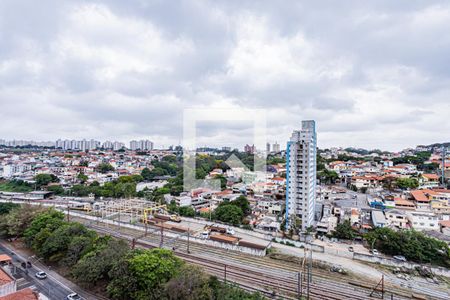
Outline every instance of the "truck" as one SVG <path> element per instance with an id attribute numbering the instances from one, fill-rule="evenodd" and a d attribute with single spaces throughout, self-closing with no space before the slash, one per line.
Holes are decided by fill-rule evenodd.
<path id="1" fill-rule="evenodd" d="M 227 233 L 227 229 L 225 227 L 221 227 L 217 225 L 206 225 L 204 229 L 209 231 L 212 232 L 218 232 L 224 234 L 222 233 Z"/>

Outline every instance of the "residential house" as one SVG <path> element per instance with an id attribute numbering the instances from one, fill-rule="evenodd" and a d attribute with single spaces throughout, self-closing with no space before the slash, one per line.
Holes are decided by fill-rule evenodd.
<path id="1" fill-rule="evenodd" d="M 391 209 L 386 211 L 385 212 L 385 216 L 387 220 L 388 226 L 400 229 L 405 229 L 409 228 L 409 221 L 407 217 L 407 215 L 404 211 L 396 209 Z"/>
<path id="2" fill-rule="evenodd" d="M 418 230 L 439 230 L 439 219 L 437 215 L 431 213 L 413 212 L 408 212 L 407 215 L 410 224 L 413 229 Z"/>
<path id="3" fill-rule="evenodd" d="M 383 228 L 381 227 L 386 227 L 387 223 L 385 216 L 382 211 L 377 210 L 373 210 L 371 214 L 372 220 L 374 227 L 378 227 Z"/>

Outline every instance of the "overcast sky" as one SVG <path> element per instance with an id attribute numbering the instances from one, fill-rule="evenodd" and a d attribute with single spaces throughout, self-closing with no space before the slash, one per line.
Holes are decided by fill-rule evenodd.
<path id="1" fill-rule="evenodd" d="M 0 8 L 0 138 L 14 139 L 54 140 L 58 138 L 90 138 L 128 141 L 135 138 L 150 138 L 157 146 L 175 144 L 182 140 L 183 110 L 187 108 L 241 109 L 267 109 L 267 140 L 284 145 L 294 129 L 300 129 L 302 119 L 313 119 L 317 121 L 318 143 L 319 147 L 350 146 L 396 150 L 421 144 L 450 141 L 450 1 L 260 1 L 153 1 L 149 0 L 123 1 L 35 1 L 1 0 Z M 199 122 L 199 145 L 241 146 L 253 140 L 249 122 L 221 122 L 219 114 L 216 122 Z"/>

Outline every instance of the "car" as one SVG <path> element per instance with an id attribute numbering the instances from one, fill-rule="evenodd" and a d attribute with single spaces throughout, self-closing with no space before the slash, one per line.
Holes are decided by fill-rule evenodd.
<path id="1" fill-rule="evenodd" d="M 379 255 L 379 253 L 377 249 L 372 249 L 371 252 L 373 255 Z"/>
<path id="2" fill-rule="evenodd" d="M 348 248 L 349 253 L 350 252 L 354 252 L 354 248 L 351 246 L 349 247 Z"/>
<path id="3" fill-rule="evenodd" d="M 230 235 L 234 235 L 235 233 L 234 229 L 233 228 L 229 228 L 229 226 L 226 230 L 226 233 Z"/>
<path id="4" fill-rule="evenodd" d="M 68 295 L 67 294 L 66 300 L 81 300 L 82 298 L 76 293 L 72 293 Z"/>
<path id="5" fill-rule="evenodd" d="M 47 278 L 47 274 L 45 272 L 41 271 L 40 271 L 36 273 L 35 276 L 36 278 L 41 279 L 45 279 Z"/>
<path id="6" fill-rule="evenodd" d="M 208 239 L 209 237 L 209 231 L 203 231 L 201 235 L 201 238 L 204 239 Z"/>
<path id="7" fill-rule="evenodd" d="M 406 262 L 407 260 L 404 256 L 400 255 L 397 255 L 393 257 L 395 260 Z"/>

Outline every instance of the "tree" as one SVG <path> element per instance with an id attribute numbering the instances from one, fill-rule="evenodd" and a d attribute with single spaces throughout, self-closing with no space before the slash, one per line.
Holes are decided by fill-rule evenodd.
<path id="1" fill-rule="evenodd" d="M 176 163 L 177 161 L 177 160 L 176 156 L 172 155 L 167 155 L 163 157 L 162 160 L 163 161 L 169 163 Z"/>
<path id="2" fill-rule="evenodd" d="M 12 180 L 8 181 L 0 181 L 0 191 L 13 192 L 29 192 L 33 190 L 33 187 L 28 183 L 24 181 L 20 180 Z"/>
<path id="3" fill-rule="evenodd" d="M 220 180 L 221 188 L 221 190 L 225 190 L 227 185 L 227 179 L 222 175 L 217 175 L 213 178 Z"/>
<path id="4" fill-rule="evenodd" d="M 114 167 L 111 164 L 107 163 L 100 163 L 97 167 L 98 172 L 103 173 L 103 174 L 107 173 L 111 171 L 114 171 Z"/>
<path id="5" fill-rule="evenodd" d="M 65 192 L 64 188 L 60 185 L 52 185 L 47 187 L 47 191 L 52 192 L 56 195 L 61 195 L 65 193 Z"/>
<path id="6" fill-rule="evenodd" d="M 350 220 L 346 220 L 342 223 L 338 223 L 336 227 L 332 234 L 333 234 L 334 237 L 341 239 L 346 239 L 350 240 L 354 238 L 356 234 L 351 225 Z"/>
<path id="7" fill-rule="evenodd" d="M 124 240 L 117 240 L 108 236 L 99 238 L 94 242 L 93 250 L 84 255 L 73 267 L 71 273 L 72 275 L 78 283 L 86 287 L 93 286 L 100 281 L 106 279 L 110 279 L 109 274 L 114 265 L 118 264 L 121 260 L 129 251 L 129 246 Z"/>
<path id="8" fill-rule="evenodd" d="M 178 271 L 183 263 L 180 259 L 175 256 L 171 251 L 164 249 L 157 248 L 150 250 L 135 250 L 128 255 L 120 262 L 114 266 L 110 273 L 111 281 L 107 289 L 111 298 L 116 299 L 133 299 L 138 300 L 155 299 L 161 299 L 164 292 L 164 286 Z"/>
<path id="9" fill-rule="evenodd" d="M 0 219 L 0 233 L 12 237 L 21 237 L 28 226 L 32 221 L 36 215 L 37 215 L 44 210 L 42 208 L 29 205 L 23 205 L 19 207 L 12 209 L 9 214 L 1 218 Z"/>
<path id="10" fill-rule="evenodd" d="M 33 245 L 34 240 L 38 234 L 42 229 L 47 228 L 51 232 L 52 232 L 64 224 L 64 214 L 51 208 L 38 214 L 32 221 L 28 226 L 24 233 L 25 240 L 28 245 L 29 246 Z M 38 250 L 43 244 L 37 244 L 33 247 Z"/>
<path id="11" fill-rule="evenodd" d="M 56 182 L 54 183 L 59 182 L 59 178 L 52 174 L 39 174 L 35 176 L 35 178 L 36 186 L 40 188 L 40 187 L 48 185 L 49 183 Z"/>
<path id="12" fill-rule="evenodd" d="M 420 232 L 413 230 L 403 230 L 395 231 L 389 228 L 377 228 L 365 234 L 364 238 L 372 245 L 382 252 L 389 255 L 403 255 L 409 260 L 421 263 L 431 263 L 440 265 L 448 268 L 450 265 L 450 249 L 445 242 L 427 236 Z"/>
<path id="13" fill-rule="evenodd" d="M 249 215 L 251 212 L 251 210 L 250 205 L 248 200 L 245 196 L 241 195 L 234 200 L 230 202 L 230 203 L 239 207 L 240 207 L 245 216 Z"/>
<path id="14" fill-rule="evenodd" d="M 396 185 L 401 189 L 413 189 L 418 187 L 419 185 L 418 180 L 414 178 L 399 178 L 397 179 L 396 180 Z"/>
<path id="15" fill-rule="evenodd" d="M 74 265 L 85 255 L 94 249 L 94 243 L 96 236 L 77 236 L 72 239 L 69 245 L 65 256 L 63 260 L 62 259 L 62 264 L 68 267 L 72 267 Z"/>
<path id="16" fill-rule="evenodd" d="M 152 173 L 149 168 L 148 169 L 147 167 L 143 169 L 141 173 L 141 176 L 146 180 L 151 180 L 152 178 Z"/>
<path id="17" fill-rule="evenodd" d="M 89 161 L 85 160 L 81 161 L 80 160 L 79 166 L 86 167 L 88 167 L 89 163 Z"/>
<path id="18" fill-rule="evenodd" d="M 210 277 L 206 275 L 200 267 L 192 265 L 184 265 L 180 270 L 178 274 L 173 277 L 165 286 L 165 292 L 169 300 L 208 300 L 212 299 L 213 291 L 209 284 Z"/>
<path id="19" fill-rule="evenodd" d="M 210 277 L 209 284 L 210 287 L 213 291 L 213 298 L 218 300 L 227 299 L 257 300 L 262 300 L 267 299 L 258 293 L 250 293 L 234 285 L 226 283 L 221 282 L 214 276 Z"/>
<path id="20" fill-rule="evenodd" d="M 19 208 L 20 206 L 19 204 L 11 203 L 0 203 L 0 215 L 4 215 L 9 213 L 12 209 Z"/>
<path id="21" fill-rule="evenodd" d="M 323 170 L 317 173 L 317 178 L 322 180 L 324 183 L 329 184 L 334 184 L 337 180 L 339 177 L 339 175 L 334 171 L 329 170 L 327 169 L 323 169 Z"/>
<path id="22" fill-rule="evenodd" d="M 49 237 L 45 241 L 39 249 L 36 249 L 41 256 L 52 261 L 58 261 L 64 257 L 69 246 L 73 239 L 77 236 L 89 236 L 94 237 L 95 233 L 87 229 L 84 225 L 79 223 L 72 222 L 63 225 L 51 233 Z"/>
<path id="23" fill-rule="evenodd" d="M 178 208 L 178 212 L 181 216 L 190 217 L 194 217 L 195 215 L 195 210 L 190 206 L 183 206 Z"/>
<path id="24" fill-rule="evenodd" d="M 81 172 L 77 175 L 77 179 L 83 184 L 88 180 L 88 176 Z"/>
<path id="25" fill-rule="evenodd" d="M 241 224 L 244 214 L 242 210 L 239 206 L 231 204 L 232 203 L 226 203 L 228 204 L 220 205 L 214 212 L 215 218 L 223 222 L 229 223 L 236 226 L 240 224 Z"/>

